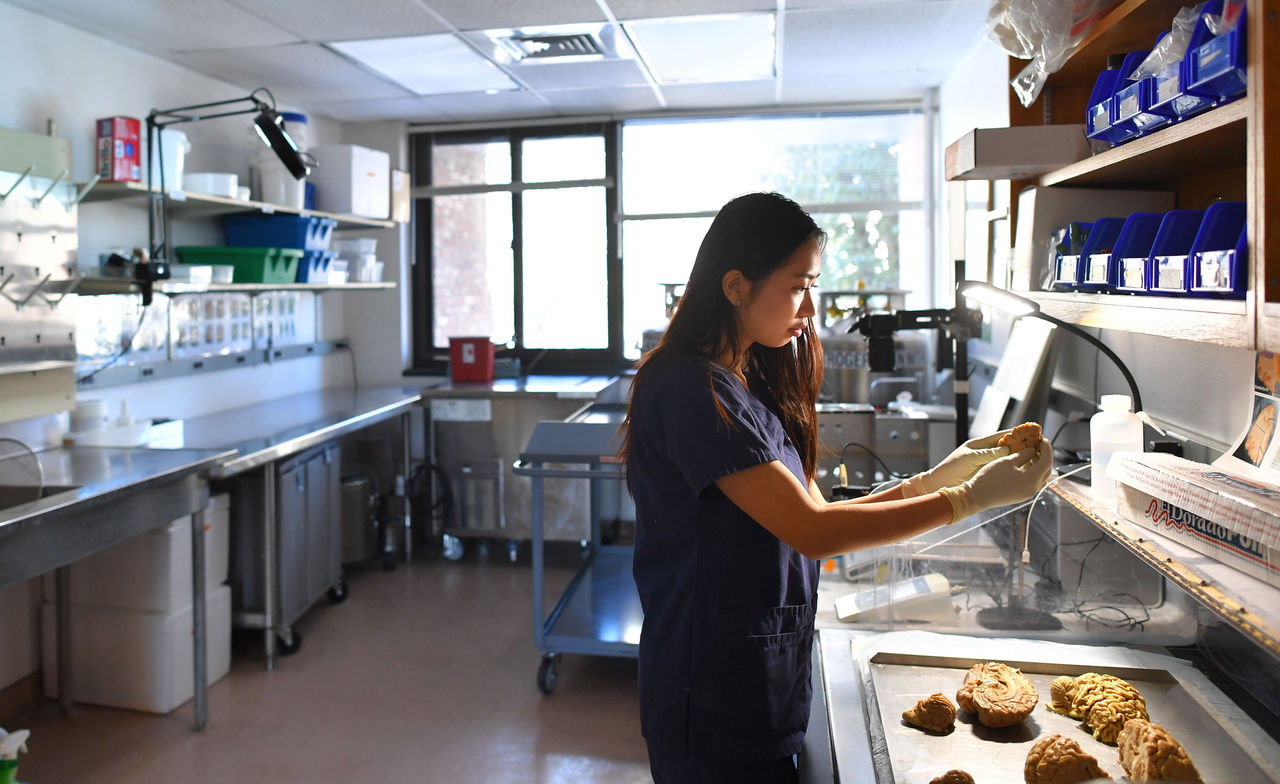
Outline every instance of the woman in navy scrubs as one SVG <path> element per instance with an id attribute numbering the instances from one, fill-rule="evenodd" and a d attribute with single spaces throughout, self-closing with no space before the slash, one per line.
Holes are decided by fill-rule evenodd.
<path id="1" fill-rule="evenodd" d="M 660 344 L 643 358 L 633 381 L 623 452 L 638 516 L 633 570 L 645 614 L 639 648 L 639 688 L 642 727 L 656 784 L 672 782 L 792 782 L 811 707 L 810 665 L 819 559 L 897 541 L 984 509 L 1028 499 L 1045 484 L 1052 466 L 1050 444 L 1011 455 L 995 443 L 1001 433 L 967 442 L 936 467 L 883 492 L 857 500 L 826 503 L 813 479 L 817 456 L 816 403 L 822 375 L 822 353 L 810 319 L 815 312 L 811 289 L 818 277 L 825 234 L 797 204 L 777 194 L 755 193 L 732 200 L 719 211 L 701 245 L 681 302 Z"/>

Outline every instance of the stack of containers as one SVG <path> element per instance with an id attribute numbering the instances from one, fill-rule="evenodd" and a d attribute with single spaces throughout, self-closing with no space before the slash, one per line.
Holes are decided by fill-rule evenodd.
<path id="1" fill-rule="evenodd" d="M 332 233 L 337 221 L 329 218 L 282 215 L 234 214 L 222 217 L 227 245 L 236 248 L 277 248 L 302 251 L 294 275 L 286 281 L 258 281 L 273 282 L 327 283 L 330 263 L 336 254 L 329 251 Z"/>
<path id="2" fill-rule="evenodd" d="M 194 696 L 191 517 L 183 517 L 160 529 L 153 530 L 70 565 L 71 666 L 75 676 L 74 697 L 79 702 L 157 713 L 169 713 Z M 229 532 L 229 495 L 213 495 L 205 512 L 205 558 L 207 683 L 212 684 L 229 672 L 231 656 L 231 590 L 228 584 Z M 51 572 L 43 578 L 42 635 L 42 664 L 46 697 L 57 697 L 56 583 Z"/>

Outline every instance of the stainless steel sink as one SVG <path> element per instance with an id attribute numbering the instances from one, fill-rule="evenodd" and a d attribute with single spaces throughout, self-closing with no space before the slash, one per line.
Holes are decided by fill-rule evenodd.
<path id="1" fill-rule="evenodd" d="M 78 486 L 45 486 L 41 489 L 34 486 L 12 485 L 0 485 L 0 510 L 35 501 L 55 494 L 78 489 Z"/>

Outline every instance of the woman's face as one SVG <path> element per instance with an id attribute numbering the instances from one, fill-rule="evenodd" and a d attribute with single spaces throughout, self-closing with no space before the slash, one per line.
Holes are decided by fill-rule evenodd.
<path id="1" fill-rule="evenodd" d="M 739 334 L 744 341 L 744 348 L 754 343 L 774 348 L 780 347 L 803 333 L 805 322 L 816 313 L 812 290 L 821 268 L 821 254 L 818 240 L 814 238 L 808 241 L 791 254 L 785 263 L 766 278 L 740 304 L 738 310 Z"/>

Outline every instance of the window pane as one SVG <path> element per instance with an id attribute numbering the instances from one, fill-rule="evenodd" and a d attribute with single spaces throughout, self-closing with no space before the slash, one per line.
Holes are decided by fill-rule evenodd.
<path id="1" fill-rule="evenodd" d="M 432 184 L 437 186 L 454 185 L 503 184 L 511 182 L 511 165 L 510 146 L 506 140 L 439 143 L 432 147 Z"/>
<path id="2" fill-rule="evenodd" d="M 583 179 L 602 179 L 605 172 L 605 153 L 603 136 L 563 137 L 527 139 L 522 142 L 522 181 L 527 182 L 550 182 Z"/>
<path id="3" fill-rule="evenodd" d="M 711 224 L 709 217 L 665 220 L 636 220 L 624 222 L 622 235 L 624 279 L 624 356 L 631 360 L 640 356 L 644 330 L 666 328 L 664 283 L 684 284 L 687 280 L 702 239 Z"/>
<path id="4" fill-rule="evenodd" d="M 631 121 L 623 124 L 623 210 L 631 214 L 716 210 L 732 197 L 751 191 L 777 191 L 805 205 L 869 200 L 918 201 L 923 198 L 925 158 L 922 115 L 914 113 L 815 117 L 770 117 L 669 121 Z"/>
<path id="5" fill-rule="evenodd" d="M 447 346 L 449 336 L 489 336 L 495 343 L 504 343 L 514 339 L 513 290 L 514 269 L 512 251 L 511 195 L 506 192 L 433 198 L 432 239 L 433 343 L 438 348 Z"/>
<path id="6" fill-rule="evenodd" d="M 608 348 L 608 304 L 606 226 L 604 189 L 599 187 L 525 191 L 523 198 L 523 343 L 526 348 L 550 349 Z"/>

